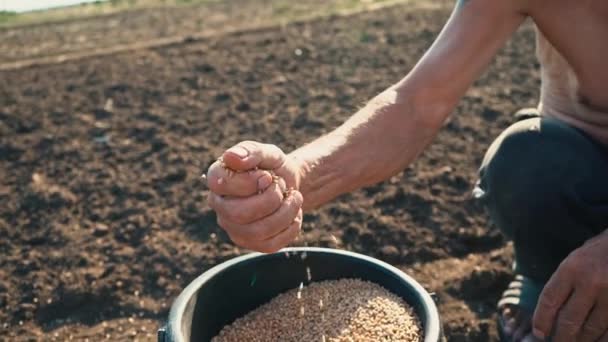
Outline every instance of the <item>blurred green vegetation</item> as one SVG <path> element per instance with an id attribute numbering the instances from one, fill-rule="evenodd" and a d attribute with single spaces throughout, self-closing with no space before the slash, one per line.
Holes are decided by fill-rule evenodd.
<path id="1" fill-rule="evenodd" d="M 5 23 L 7 23 L 16 19 L 18 15 L 16 12 L 8 11 L 0 11 L 0 24 Z"/>
<path id="2" fill-rule="evenodd" d="M 26 25 L 69 20 L 76 20 L 88 17 L 101 15 L 142 8 L 172 7 L 179 6 L 202 6 L 211 3 L 231 0 L 111 0 L 86 3 L 74 6 L 22 13 L 8 12 L 0 12 L 0 27 Z M 429 0 L 324 0 L 301 1 L 283 0 L 250 0 L 259 2 L 261 6 L 269 6 L 272 10 L 272 22 L 288 22 L 296 19 L 312 17 L 322 15 L 330 15 L 343 11 L 358 10 L 379 4 L 384 4 L 423 1 Z"/>

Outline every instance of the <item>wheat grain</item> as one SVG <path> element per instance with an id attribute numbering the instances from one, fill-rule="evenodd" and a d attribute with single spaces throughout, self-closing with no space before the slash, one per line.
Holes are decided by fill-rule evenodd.
<path id="1" fill-rule="evenodd" d="M 305 288 L 301 286 L 280 295 L 226 327 L 211 342 L 271 341 L 290 342 L 324 341 L 329 342 L 368 341 L 423 342 L 421 325 L 411 308 L 402 299 L 376 284 L 355 279 L 341 279 L 341 280 L 313 283 Z"/>

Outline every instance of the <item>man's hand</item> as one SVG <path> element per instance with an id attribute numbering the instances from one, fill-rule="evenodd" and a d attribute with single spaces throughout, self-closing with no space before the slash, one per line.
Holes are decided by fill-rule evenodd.
<path id="1" fill-rule="evenodd" d="M 604 342 L 608 341 L 608 231 L 589 241 L 566 258 L 544 288 L 539 301 L 534 317 L 534 333 L 537 337 L 542 338 L 553 336 L 552 342 L 591 341 L 597 341 Z"/>
<path id="2" fill-rule="evenodd" d="M 226 231 L 234 243 L 242 247 L 266 253 L 274 252 L 287 245 L 298 236 L 302 222 L 302 211 L 303 197 L 298 190 L 300 178 L 297 165 L 291 160 L 276 146 L 249 141 L 244 141 L 227 150 L 222 156 L 221 160 L 214 163 L 208 170 L 207 179 L 210 190 L 208 200 L 209 206 L 216 211 L 218 224 Z"/>

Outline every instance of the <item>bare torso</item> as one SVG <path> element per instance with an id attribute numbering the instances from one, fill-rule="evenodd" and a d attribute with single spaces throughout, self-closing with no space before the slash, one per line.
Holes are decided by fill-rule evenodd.
<path id="1" fill-rule="evenodd" d="M 536 2 L 530 14 L 537 26 L 537 52 L 541 65 L 542 87 L 539 107 L 541 114 L 557 118 L 586 132 L 600 143 L 608 146 L 608 1 L 600 0 L 541 0 Z"/>

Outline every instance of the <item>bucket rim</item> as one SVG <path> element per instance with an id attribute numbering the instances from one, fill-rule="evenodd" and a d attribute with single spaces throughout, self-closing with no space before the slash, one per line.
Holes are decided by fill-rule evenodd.
<path id="1" fill-rule="evenodd" d="M 426 289 L 412 277 L 396 267 L 378 259 L 359 253 L 340 249 L 317 247 L 288 247 L 273 253 L 268 254 L 256 252 L 248 253 L 225 261 L 213 267 L 206 271 L 189 283 L 173 302 L 165 328 L 161 328 L 162 334 L 165 338 L 172 335 L 174 342 L 189 342 L 189 334 L 183 334 L 181 323 L 184 315 L 188 310 L 192 310 L 192 303 L 190 300 L 205 283 L 226 269 L 244 261 L 257 258 L 262 258 L 273 257 L 278 254 L 291 253 L 301 253 L 306 252 L 332 254 L 344 256 L 357 259 L 377 265 L 405 281 L 417 294 L 425 315 L 425 324 L 424 329 L 425 337 L 424 341 L 428 342 L 441 341 L 442 335 L 441 323 L 438 309 L 433 299 Z M 161 334 L 159 330 L 159 339 Z"/>

